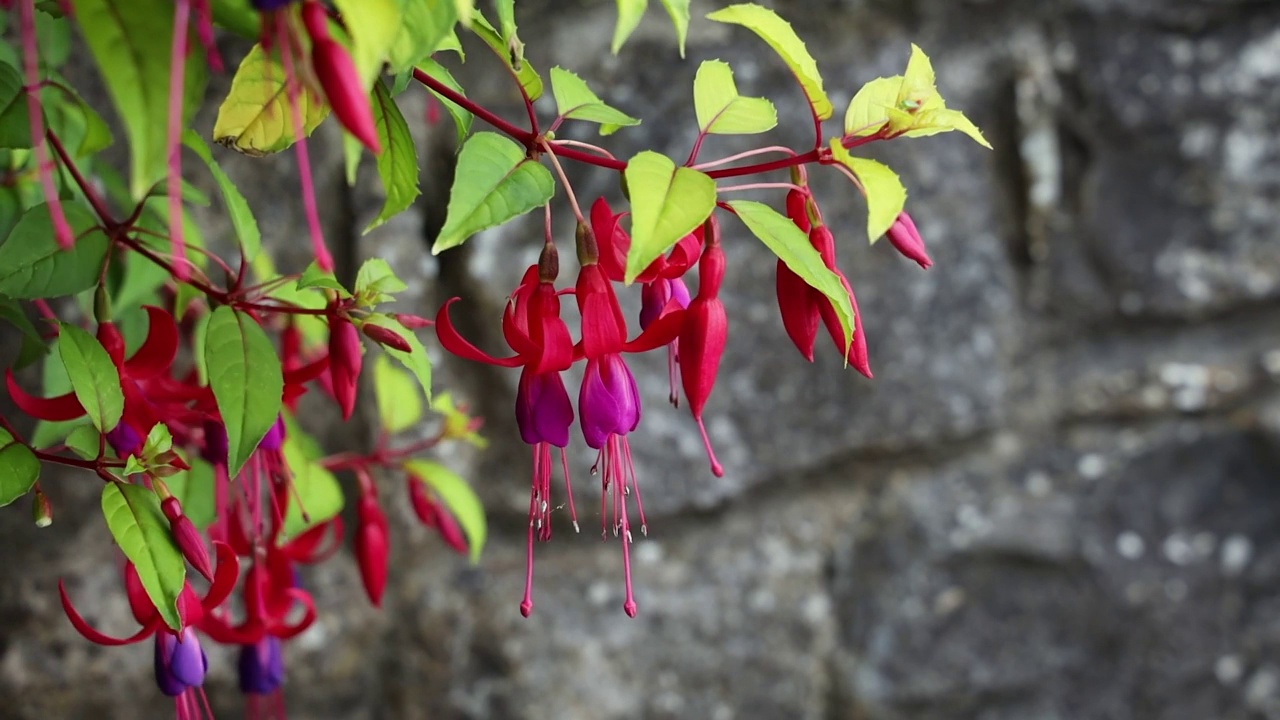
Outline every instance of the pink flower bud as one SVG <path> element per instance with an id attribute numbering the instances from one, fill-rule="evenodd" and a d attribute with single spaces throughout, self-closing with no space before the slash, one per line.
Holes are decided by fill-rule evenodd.
<path id="1" fill-rule="evenodd" d="M 327 37 L 316 37 L 313 32 L 312 63 L 314 72 L 335 115 L 347 131 L 375 154 L 379 154 L 381 150 L 369 100 L 350 54 L 341 44 Z"/>
<path id="2" fill-rule="evenodd" d="M 448 546 L 460 554 L 467 555 L 469 548 L 466 537 L 456 520 L 443 505 L 434 498 L 420 479 L 410 475 L 408 481 L 411 503 L 415 513 L 424 526 L 435 529 Z"/>
<path id="3" fill-rule="evenodd" d="M 161 509 L 170 522 L 171 534 L 187 562 L 211 583 L 214 578 L 212 564 L 205 544 L 194 524 L 183 514 L 178 498 L 170 496 L 161 502 Z"/>
<path id="4" fill-rule="evenodd" d="M 411 353 L 412 349 L 406 340 L 394 331 L 382 326 L 366 322 L 361 327 L 362 332 L 372 340 L 388 348 L 407 353 Z"/>
<path id="5" fill-rule="evenodd" d="M 396 313 L 393 316 L 401 325 L 410 330 L 416 330 L 435 325 L 434 320 L 421 317 L 416 315 L 401 313 Z"/>
<path id="6" fill-rule="evenodd" d="M 924 242 L 909 214 L 905 212 L 900 213 L 888 232 L 887 236 L 893 246 L 904 256 L 916 262 L 924 269 L 931 267 L 932 261 L 928 255 Z"/>
<path id="7" fill-rule="evenodd" d="M 362 349 L 358 331 L 350 321 L 344 318 L 334 317 L 330 323 L 329 354 L 330 359 L 329 368 L 332 380 L 333 392 L 345 420 L 350 418 L 353 412 L 357 393 L 358 378 L 362 367 Z"/>
<path id="8" fill-rule="evenodd" d="M 355 539 L 355 552 L 363 584 L 371 603 L 379 608 L 385 587 L 388 567 L 388 526 L 387 521 L 375 498 L 366 494 L 361 500 L 358 513 L 359 523 Z"/>

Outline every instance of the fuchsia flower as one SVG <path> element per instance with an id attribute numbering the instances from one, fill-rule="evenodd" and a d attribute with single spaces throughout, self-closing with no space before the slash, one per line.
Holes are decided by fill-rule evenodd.
<path id="1" fill-rule="evenodd" d="M 329 31 L 327 10 L 318 2 L 308 0 L 302 4 L 302 18 L 311 40 L 311 56 L 314 73 L 335 115 L 346 130 L 376 155 L 381 151 L 369 99 L 351 57 L 346 48 L 332 38 Z"/>
<path id="2" fill-rule="evenodd" d="M 897 218 L 886 235 L 893 246 L 904 256 L 916 262 L 923 269 L 928 269 L 932 263 L 922 238 L 909 214 L 903 210 Z"/>
<path id="3" fill-rule="evenodd" d="M 682 384 L 693 416 L 698 425 L 710 461 L 713 474 L 722 478 L 724 472 L 711 447 L 702 418 L 702 411 L 714 385 L 727 340 L 727 316 L 719 294 L 725 270 L 725 257 L 719 241 L 719 224 L 713 214 L 706 222 L 703 234 L 706 246 L 699 262 L 699 293 L 688 305 L 679 340 L 681 348 L 680 363 Z"/>
<path id="4" fill-rule="evenodd" d="M 362 366 L 362 348 L 357 328 L 348 318 L 336 315 L 330 316 L 329 367 L 333 393 L 345 420 L 349 419 L 353 413 L 357 394 L 359 376 Z"/>
<path id="5" fill-rule="evenodd" d="M 373 493 L 364 493 L 361 498 L 358 510 L 358 524 L 355 537 L 355 552 L 363 585 L 372 604 L 376 607 L 380 607 L 386 583 L 388 564 L 388 522 Z"/>

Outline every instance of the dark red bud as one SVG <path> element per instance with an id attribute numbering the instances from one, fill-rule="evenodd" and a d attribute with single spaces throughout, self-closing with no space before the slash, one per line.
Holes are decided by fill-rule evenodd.
<path id="1" fill-rule="evenodd" d="M 806 195 L 798 190 L 791 190 L 787 192 L 786 201 L 786 209 L 787 215 L 798 228 L 807 233 L 808 233 L 811 227 L 806 209 Z"/>
<path id="2" fill-rule="evenodd" d="M 98 324 L 97 339 L 107 351 L 114 364 L 118 366 L 122 365 L 124 361 L 125 346 L 124 339 L 114 324 L 110 322 Z"/>
<path id="3" fill-rule="evenodd" d="M 820 319 L 819 303 L 820 293 L 812 288 L 780 259 L 777 263 L 776 278 L 776 294 L 784 328 L 792 342 L 807 360 L 813 361 L 813 351 Z"/>
<path id="4" fill-rule="evenodd" d="M 353 413 L 357 392 L 357 384 L 362 365 L 362 350 L 358 330 L 349 320 L 339 317 L 333 317 L 330 323 L 329 354 L 329 369 L 331 374 L 333 393 L 345 419 L 349 419 Z"/>
<path id="5" fill-rule="evenodd" d="M 405 353 L 412 353 L 412 348 L 406 340 L 398 334 L 385 327 L 371 323 L 364 323 L 361 328 L 362 332 L 372 340 L 383 346 Z"/>
<path id="6" fill-rule="evenodd" d="M 211 583 L 214 579 L 213 567 L 206 547 L 198 531 L 190 520 L 183 513 L 178 499 L 171 496 L 164 499 L 161 503 L 162 510 L 170 523 L 171 534 L 187 562 Z"/>
<path id="7" fill-rule="evenodd" d="M 386 519 L 375 498 L 366 494 L 361 500 L 358 513 L 359 523 L 355 539 L 355 552 L 363 585 L 372 604 L 376 607 L 380 606 L 386 582 L 388 565 L 388 527 Z"/>

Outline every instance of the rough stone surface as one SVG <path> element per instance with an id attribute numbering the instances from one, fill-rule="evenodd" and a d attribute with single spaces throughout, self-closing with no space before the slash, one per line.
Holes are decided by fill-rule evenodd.
<path id="1" fill-rule="evenodd" d="M 899 71 L 913 40 L 934 56 L 943 93 L 984 127 L 994 153 L 952 135 L 897 144 L 873 154 L 893 165 L 911 189 L 910 207 L 938 264 L 924 273 L 883 243 L 867 248 L 857 193 L 838 175 L 814 172 L 813 180 L 865 318 L 875 380 L 846 371 L 824 337 L 814 365 L 803 362 L 780 329 L 768 254 L 731 218 L 725 224 L 731 340 L 706 419 L 728 476 L 712 478 L 687 411 L 666 407 L 666 366 L 660 353 L 631 360 L 647 404 L 633 447 L 651 533 L 632 547 L 640 618 L 625 618 L 619 542 L 597 540 L 598 486 L 581 442 L 570 452 L 584 532 L 576 537 L 558 512 L 553 542 L 536 547 L 535 616 L 520 618 L 529 459 L 510 419 L 516 374 L 435 356 L 437 381 L 484 413 L 492 447 L 444 458 L 474 481 L 490 509 L 491 542 L 478 568 L 448 553 L 404 511 L 393 512 L 393 576 L 382 613 L 366 607 L 349 553 L 304 577 L 320 599 L 320 621 L 289 654 L 289 716 L 315 720 L 407 718 L 618 720 L 634 718 L 910 720 L 1275 720 L 1280 718 L 1280 203 L 1280 8 L 1268 0 L 914 0 L 778 0 L 818 59 L 838 113 L 863 81 Z M 96 488 L 73 477 L 45 484 L 59 521 L 37 533 L 20 507 L 0 512 L 0 717 L 162 717 L 167 708 L 150 681 L 150 648 L 101 649 L 82 642 L 60 616 L 56 578 L 109 630 L 129 627 L 106 531 L 95 521 Z M 694 123 L 688 89 L 699 60 L 719 57 L 733 64 L 741 92 L 774 97 L 783 123 L 772 141 L 802 148 L 811 130 L 790 76 L 752 34 L 696 19 L 710 5 L 697 0 L 685 64 L 678 61 L 657 3 L 620 58 L 604 57 L 613 22 L 612 3 L 521 3 L 531 62 L 572 68 L 644 125 L 602 141 L 621 158 L 648 147 L 683 159 Z M 404 107 L 420 143 L 424 197 L 412 211 L 361 238 L 382 200 L 366 162 L 356 189 L 346 189 L 331 127 L 312 143 L 327 234 L 348 274 L 360 257 L 385 256 L 412 283 L 399 309 L 430 315 L 447 296 L 463 295 L 455 317 L 466 334 L 495 352 L 504 346 L 495 325 L 507 292 L 537 253 L 542 217 L 480 234 L 461 251 L 432 259 L 422 251 L 447 205 L 452 128 L 425 129 L 421 94 L 406 93 Z M 302 267 L 306 239 L 291 157 L 255 160 L 219 154 L 246 192 L 284 267 Z M 470 48 L 463 85 L 515 121 L 524 111 L 479 45 Z M 231 656 L 211 652 L 210 696 L 220 717 L 240 713 Z M 580 199 L 619 198 L 615 175 L 568 167 Z M 703 147 L 704 160 L 750 148 L 743 139 L 717 139 Z M 211 238 L 229 232 L 215 212 L 199 218 Z M 329 427 L 334 443 L 361 445 L 360 433 Z M 571 237 L 568 207 L 556 205 L 558 236 Z M 568 124 L 558 135 L 594 141 L 594 133 Z M 563 251 L 563 281 L 577 269 Z M 639 302 L 624 292 L 630 319 Z"/>

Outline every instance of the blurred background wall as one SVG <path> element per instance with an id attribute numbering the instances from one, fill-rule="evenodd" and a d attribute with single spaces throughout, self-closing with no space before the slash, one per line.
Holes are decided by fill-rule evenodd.
<path id="1" fill-rule="evenodd" d="M 319 600 L 320 620 L 289 652 L 288 706 L 295 720 L 422 718 L 792 720 L 1258 720 L 1280 718 L 1280 4 L 1272 0 L 776 0 L 816 56 L 837 109 L 867 80 L 901 71 L 913 41 L 933 56 L 943 95 L 985 129 L 994 153 L 953 134 L 875 149 L 908 183 L 911 209 L 937 264 L 925 273 L 883 245 L 867 248 L 857 193 L 836 173 L 815 172 L 813 180 L 865 318 L 875 381 L 845 371 L 830 346 L 809 366 L 785 340 L 773 295 L 773 261 L 736 221 L 725 219 L 731 344 L 706 416 L 727 477 L 711 477 L 690 418 L 666 405 L 665 360 L 658 353 L 634 362 L 647 406 L 633 446 L 651 533 L 634 547 L 640 617 L 623 616 L 620 546 L 596 538 L 591 458 L 579 442 L 572 460 L 585 532 L 575 537 L 562 519 L 552 543 L 537 547 L 534 617 L 519 617 L 529 465 L 511 418 L 515 375 L 437 357 L 437 378 L 486 416 L 490 450 L 445 457 L 477 485 L 489 506 L 492 537 L 480 566 L 471 567 L 395 508 L 392 581 L 382 613 L 368 609 L 349 553 L 305 576 Z M 58 517 L 51 529 L 32 528 L 21 503 L 0 513 L 0 718 L 152 718 L 167 712 L 151 680 L 151 648 L 100 649 L 76 637 L 57 606 L 56 577 L 67 576 L 100 623 L 123 631 L 129 618 L 91 478 L 45 483 Z M 658 4 L 619 58 L 607 57 L 613 2 L 521 2 L 519 21 L 533 63 L 580 71 L 605 98 L 646 122 L 603 142 L 622 158 L 648 147 L 683 159 L 695 127 L 690 86 L 698 61 L 717 57 L 733 64 L 742 93 L 771 96 L 781 109 L 776 141 L 801 148 L 811 136 L 802 100 L 785 69 L 753 35 L 700 19 L 722 1 L 695 0 L 687 61 L 681 62 Z M 464 330 L 496 349 L 500 305 L 541 242 L 540 217 L 483 234 L 437 262 L 424 251 L 447 201 L 453 128 L 425 126 L 423 93 L 412 89 L 401 99 L 420 139 L 424 196 L 419 206 L 363 239 L 358 232 L 381 204 L 371 168 L 348 190 L 332 122 L 312 142 L 329 239 L 350 267 L 366 255 L 390 258 L 413 286 L 402 307 L 429 315 L 450 295 L 465 296 Z M 260 161 L 221 153 L 289 267 L 300 270 L 305 243 L 292 154 Z M 472 45 L 463 81 L 471 94 L 517 120 L 522 111 L 494 60 Z M 232 655 L 211 651 L 210 693 L 221 718 L 240 715 Z M 619 197 L 614 174 L 571 170 L 579 198 Z M 350 447 L 361 438 L 321 420 L 315 429 Z M 751 146 L 719 140 L 703 149 L 704 160 Z M 203 218 L 209 236 L 227 233 L 225 217 Z M 568 244 L 573 230 L 562 207 L 557 226 Z"/>

